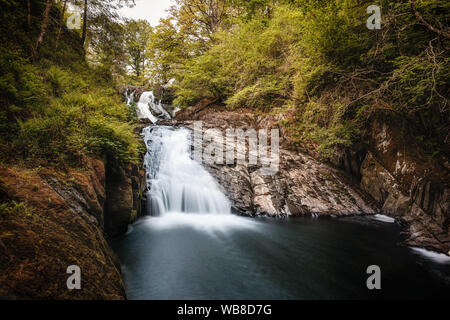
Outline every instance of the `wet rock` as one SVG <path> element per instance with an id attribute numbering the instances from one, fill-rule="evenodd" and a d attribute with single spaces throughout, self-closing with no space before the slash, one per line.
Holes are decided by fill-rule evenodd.
<path id="1" fill-rule="evenodd" d="M 375 122 L 372 129 L 372 138 L 370 142 L 373 151 L 368 152 L 361 166 L 361 188 L 372 196 L 382 207 L 382 212 L 398 219 L 406 228 L 405 232 L 406 242 L 411 245 L 426 247 L 430 249 L 446 253 L 450 248 L 450 234 L 449 230 L 450 220 L 449 214 L 450 192 L 450 175 L 446 163 L 445 157 L 435 158 L 427 156 L 413 140 L 403 133 L 399 127 L 388 120 L 382 122 Z"/>
<path id="2" fill-rule="evenodd" d="M 106 197 L 107 199 L 105 207 L 105 231 L 110 236 L 116 236 L 126 232 L 130 223 L 134 222 L 137 218 L 143 214 L 142 199 L 145 186 L 145 172 L 134 165 L 129 165 L 124 168 L 111 166 L 107 167 L 106 182 Z"/>
<path id="3" fill-rule="evenodd" d="M 353 177 L 360 181 L 361 175 L 360 169 L 363 162 L 366 156 L 367 151 L 365 146 L 361 144 L 354 144 L 351 148 L 345 147 L 336 147 L 334 152 L 331 158 L 331 163 L 335 166 L 344 170 Z"/>

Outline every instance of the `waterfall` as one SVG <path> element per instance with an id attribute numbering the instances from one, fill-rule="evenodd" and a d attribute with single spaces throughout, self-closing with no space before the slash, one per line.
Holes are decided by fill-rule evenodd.
<path id="1" fill-rule="evenodd" d="M 137 104 L 137 113 L 139 119 L 149 119 L 152 123 L 156 123 L 159 119 L 170 119 L 173 117 L 169 113 L 164 107 L 162 103 L 155 98 L 153 91 L 146 91 L 148 92 L 143 92 Z M 134 100 L 134 92 L 129 96 L 126 94 L 127 101 L 127 105 L 131 105 Z"/>
<path id="2" fill-rule="evenodd" d="M 154 97 L 152 92 L 143 92 L 141 96 L 137 105 L 137 110 L 138 118 L 141 119 L 149 119 L 152 123 L 156 123 L 158 120 L 151 112 L 149 108 L 150 104 L 154 104 Z"/>
<path id="3" fill-rule="evenodd" d="M 132 103 L 134 103 L 135 91 L 133 91 L 129 96 L 128 93 L 128 88 L 125 93 L 125 97 L 127 106 L 131 106 Z"/>
<path id="4" fill-rule="evenodd" d="M 147 173 L 147 182 L 149 190 L 147 195 L 148 207 L 152 216 L 162 216 L 169 213 L 190 213 L 205 214 L 209 213 L 222 214 L 229 214 L 231 210 L 230 202 L 221 191 L 213 178 L 200 164 L 191 158 L 191 149 L 192 141 L 191 132 L 185 128 L 178 129 L 159 126 L 154 126 L 144 129 L 144 136 L 148 151 L 145 157 L 145 166 Z"/>

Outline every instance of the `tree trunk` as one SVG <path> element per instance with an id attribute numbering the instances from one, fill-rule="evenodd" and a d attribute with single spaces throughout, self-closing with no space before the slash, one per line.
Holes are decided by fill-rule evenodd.
<path id="1" fill-rule="evenodd" d="M 31 31 L 31 1 L 29 0 L 27 0 L 27 10 L 28 8 L 27 18 L 28 30 Z"/>
<path id="2" fill-rule="evenodd" d="M 61 34 L 64 22 L 64 18 L 67 5 L 67 0 L 65 0 L 64 3 L 62 12 L 60 21 L 60 25 L 58 30 L 58 34 L 57 34 L 55 47 L 57 50 L 59 42 L 59 41 Z"/>
<path id="3" fill-rule="evenodd" d="M 46 34 L 49 23 L 50 12 L 53 2 L 53 0 L 47 0 L 46 3 L 45 9 L 43 15 L 43 20 L 42 20 L 40 33 L 33 49 L 32 59 L 36 58 L 37 55 L 41 44 L 42 44 L 45 34 Z"/>
<path id="4" fill-rule="evenodd" d="M 84 6 L 83 23 L 82 37 L 81 42 L 82 46 L 84 47 L 86 39 L 87 27 L 87 16 L 88 0 L 85 0 L 84 2 Z"/>

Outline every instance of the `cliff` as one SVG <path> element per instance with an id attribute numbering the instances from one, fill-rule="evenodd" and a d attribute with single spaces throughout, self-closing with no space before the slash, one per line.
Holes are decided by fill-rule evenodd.
<path id="1" fill-rule="evenodd" d="M 406 242 L 411 245 L 420 246 L 450 254 L 449 210 L 450 196 L 450 164 L 444 155 L 432 157 L 423 152 L 416 142 L 403 132 L 392 121 L 386 120 L 378 121 L 373 124 L 366 154 L 360 167 L 361 179 L 361 187 L 380 204 L 382 212 L 395 218 L 405 226 Z"/>
<path id="2" fill-rule="evenodd" d="M 59 170 L 52 168 L 41 168 L 30 170 L 0 165 L 0 199 L 3 204 L 0 219 L 0 284 L 0 297 L 4 299 L 125 299 L 125 293 L 120 273 L 119 263 L 105 239 L 126 230 L 127 226 L 140 212 L 140 198 L 143 176 L 136 167 L 130 166 L 121 170 L 109 168 L 100 160 L 88 159 L 85 168 Z M 65 272 L 70 265 L 78 265 L 81 270 L 82 290 L 67 290 L 66 282 L 70 275 Z"/>

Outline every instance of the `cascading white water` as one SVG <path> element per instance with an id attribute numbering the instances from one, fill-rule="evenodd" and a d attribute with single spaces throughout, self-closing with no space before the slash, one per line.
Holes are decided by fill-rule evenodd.
<path id="1" fill-rule="evenodd" d="M 158 118 L 154 116 L 151 112 L 149 108 L 151 105 L 155 104 L 153 92 L 143 92 L 141 96 L 138 103 L 137 104 L 137 110 L 138 118 L 141 119 L 149 119 L 152 123 L 156 123 L 158 120 Z"/>
<path id="2" fill-rule="evenodd" d="M 191 132 L 186 129 L 176 129 L 169 127 L 161 127 L 154 126 L 144 129 L 144 135 L 148 150 L 145 159 L 145 167 L 147 171 L 147 180 L 149 191 L 147 197 L 151 215 L 160 216 L 170 213 L 191 213 L 204 214 L 208 213 L 223 214 L 230 214 L 231 208 L 230 202 L 221 191 L 212 176 L 197 162 L 191 158 Z"/>
<path id="3" fill-rule="evenodd" d="M 125 93 L 126 102 L 127 106 L 131 106 L 131 105 L 134 101 L 135 91 L 133 91 L 129 96 L 128 92 L 128 88 Z"/>
<path id="4" fill-rule="evenodd" d="M 160 119 L 171 119 L 171 116 L 163 106 L 161 102 L 156 100 L 155 96 L 152 91 L 145 91 L 141 96 L 137 105 L 137 110 L 139 119 L 150 119 L 151 122 L 156 123 Z"/>
<path id="5" fill-rule="evenodd" d="M 150 106 L 154 113 L 158 115 L 158 117 L 167 119 L 171 119 L 171 115 L 166 111 L 161 102 L 162 101 L 157 101 L 152 91 L 151 94 L 153 96 L 153 100 L 150 104 Z"/>
<path id="6" fill-rule="evenodd" d="M 169 112 L 166 109 L 168 106 L 163 105 L 162 102 L 157 100 L 154 95 L 153 91 L 148 91 L 142 93 L 136 107 L 137 114 L 139 119 L 149 119 L 152 123 L 156 123 L 159 119 L 171 119 L 181 109 L 176 108 Z M 135 95 L 135 90 L 130 95 L 127 88 L 125 93 L 126 105 L 131 106 L 134 101 Z"/>

